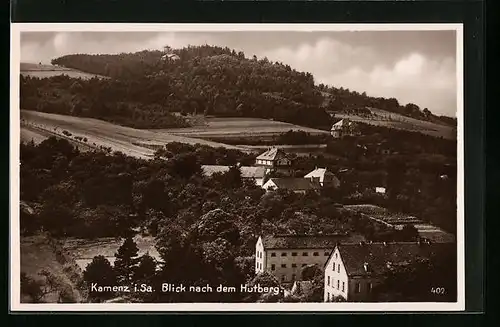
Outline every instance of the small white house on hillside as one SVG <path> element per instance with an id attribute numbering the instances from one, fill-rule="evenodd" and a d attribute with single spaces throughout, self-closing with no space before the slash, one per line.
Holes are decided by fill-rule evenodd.
<path id="1" fill-rule="evenodd" d="M 324 186 L 338 188 L 340 185 L 340 180 L 333 173 L 329 171 L 325 168 L 316 168 L 316 169 L 305 175 L 304 178 L 309 179 L 315 179 L 313 178 L 319 179 L 319 183 L 323 188 Z"/>
<path id="2" fill-rule="evenodd" d="M 331 131 L 331 135 L 335 138 L 342 138 L 346 136 L 356 136 L 360 134 L 359 132 L 356 124 L 347 118 L 344 118 L 339 121 L 332 126 Z"/>

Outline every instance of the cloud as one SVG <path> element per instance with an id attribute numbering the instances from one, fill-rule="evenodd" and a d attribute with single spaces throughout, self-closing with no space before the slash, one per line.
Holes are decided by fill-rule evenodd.
<path id="1" fill-rule="evenodd" d="M 409 52 L 391 61 L 387 59 L 388 53 L 375 47 L 359 46 L 354 46 L 331 39 L 321 39 L 313 44 L 304 44 L 294 48 L 290 47 L 284 47 L 262 53 L 271 60 L 285 62 L 298 70 L 311 72 L 315 78 L 316 82 L 366 93 L 371 96 L 392 97 L 396 98 L 401 104 L 414 103 L 422 108 L 427 108 L 437 114 L 456 115 L 456 67 L 454 58 L 447 56 L 431 56 L 417 51 Z"/>
<path id="2" fill-rule="evenodd" d="M 94 54 L 104 53 L 111 54 L 133 52 L 141 51 L 146 49 L 151 50 L 162 49 L 163 46 L 168 45 L 174 48 L 182 47 L 192 44 L 201 44 L 206 42 L 206 37 L 200 36 L 185 35 L 178 33 L 144 33 L 138 32 L 132 33 L 128 32 L 116 33 L 88 32 L 83 33 L 75 32 L 62 32 L 55 33 L 49 38 L 42 42 L 29 38 L 21 44 L 21 61 L 26 62 L 38 62 L 49 63 L 54 58 L 69 54 L 81 53 Z"/>

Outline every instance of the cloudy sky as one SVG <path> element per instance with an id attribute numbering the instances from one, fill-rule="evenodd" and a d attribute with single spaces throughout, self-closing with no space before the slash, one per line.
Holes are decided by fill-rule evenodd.
<path id="1" fill-rule="evenodd" d="M 21 39 L 21 61 L 50 63 L 53 58 L 72 53 L 109 53 L 132 52 L 148 49 L 160 49 L 165 45 L 177 48 L 189 45 L 209 44 L 229 47 L 238 51 L 243 51 L 248 58 L 255 54 L 260 58 L 266 56 L 269 60 L 283 62 L 298 70 L 312 73 L 316 82 L 363 92 L 373 96 L 395 97 L 403 104 L 412 102 L 437 114 L 456 116 L 456 39 L 454 31 L 368 31 L 348 32 L 344 31 L 332 32 L 273 32 L 96 32 L 23 32 Z"/>

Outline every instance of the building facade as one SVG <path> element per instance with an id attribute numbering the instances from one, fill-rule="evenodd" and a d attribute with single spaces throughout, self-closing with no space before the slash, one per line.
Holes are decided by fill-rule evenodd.
<path id="1" fill-rule="evenodd" d="M 273 274 L 277 279 L 283 283 L 290 283 L 301 279 L 301 273 L 303 268 L 309 265 L 316 265 L 322 269 L 330 254 L 333 249 L 338 242 L 358 241 L 365 238 L 359 235 L 336 234 L 334 235 L 280 235 L 264 237 L 259 237 L 256 243 L 255 262 L 255 270 L 256 274 L 266 272 Z"/>
<path id="2" fill-rule="evenodd" d="M 291 168 L 292 163 L 284 151 L 275 147 L 272 147 L 257 157 L 255 162 L 255 166 L 266 168 L 266 172 L 277 171 L 289 173 Z"/>
<path id="3" fill-rule="evenodd" d="M 434 244 L 419 242 L 375 243 L 370 243 L 360 242 L 356 244 L 340 244 L 335 247 L 328 259 L 324 268 L 324 302 L 331 302 L 340 300 L 352 302 L 369 302 L 375 295 L 373 291 L 376 286 L 382 282 L 387 273 L 393 266 L 409 264 L 413 260 L 419 258 L 429 258 L 435 255 L 441 254 L 445 251 L 457 251 L 453 245 L 440 243 Z"/>

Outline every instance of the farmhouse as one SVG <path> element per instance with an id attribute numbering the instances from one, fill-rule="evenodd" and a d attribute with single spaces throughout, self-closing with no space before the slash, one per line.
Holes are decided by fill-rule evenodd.
<path id="1" fill-rule="evenodd" d="M 429 258 L 447 251 L 455 251 L 454 247 L 447 244 L 435 244 L 420 242 L 378 243 L 367 243 L 361 242 L 357 244 L 340 244 L 336 246 L 327 260 L 324 269 L 325 276 L 324 281 L 324 302 L 335 301 L 340 298 L 346 301 L 369 301 L 373 295 L 373 288 L 382 281 L 388 271 L 394 267 L 409 264 L 414 260 L 418 258 Z"/>
<path id="2" fill-rule="evenodd" d="M 255 166 L 264 167 L 266 168 L 266 171 L 278 171 L 289 172 L 291 165 L 291 161 L 283 150 L 279 149 L 273 146 L 263 153 L 259 155 L 256 159 Z"/>
<path id="3" fill-rule="evenodd" d="M 310 179 L 312 180 L 316 178 L 319 178 L 319 182 L 322 187 L 331 187 L 338 188 L 340 185 L 340 181 L 332 172 L 328 172 L 326 168 L 314 168 L 316 169 L 312 171 L 304 176 L 305 179 Z"/>
<path id="4" fill-rule="evenodd" d="M 274 191 L 278 190 L 283 189 L 289 190 L 294 192 L 304 194 L 308 191 L 318 191 L 321 187 L 318 177 L 313 177 L 311 178 L 271 178 L 266 182 L 261 187 L 267 191 Z"/>
<path id="5" fill-rule="evenodd" d="M 416 217 L 400 213 L 392 212 L 385 208 L 369 204 L 360 204 L 356 205 L 345 205 L 344 208 L 350 211 L 360 214 L 365 217 L 377 222 L 398 230 L 402 230 L 405 225 L 413 225 L 417 230 L 420 238 L 429 240 L 435 243 L 451 243 L 455 242 L 455 236 L 437 227 L 423 221 L 423 220 Z"/>
<path id="6" fill-rule="evenodd" d="M 332 126 L 331 131 L 331 135 L 335 138 L 342 138 L 346 136 L 356 136 L 360 134 L 356 125 L 356 124 L 347 118 L 344 118 L 339 121 Z"/>
<path id="7" fill-rule="evenodd" d="M 266 169 L 263 167 L 241 166 L 240 168 L 241 174 L 241 178 L 248 180 L 253 180 L 257 186 L 263 186 L 263 181 L 266 175 Z M 230 170 L 230 166 L 218 165 L 202 165 L 202 171 L 205 176 L 209 177 L 216 173 L 224 173 Z"/>
<path id="8" fill-rule="evenodd" d="M 303 267 L 310 265 L 317 265 L 323 268 L 327 258 L 338 242 L 359 242 L 364 240 L 364 237 L 360 235 L 337 234 L 331 235 L 279 235 L 264 237 L 259 237 L 256 244 L 256 264 L 255 269 L 256 273 L 268 272 L 274 275 L 282 282 L 292 282 L 301 278 L 301 271 Z"/>

